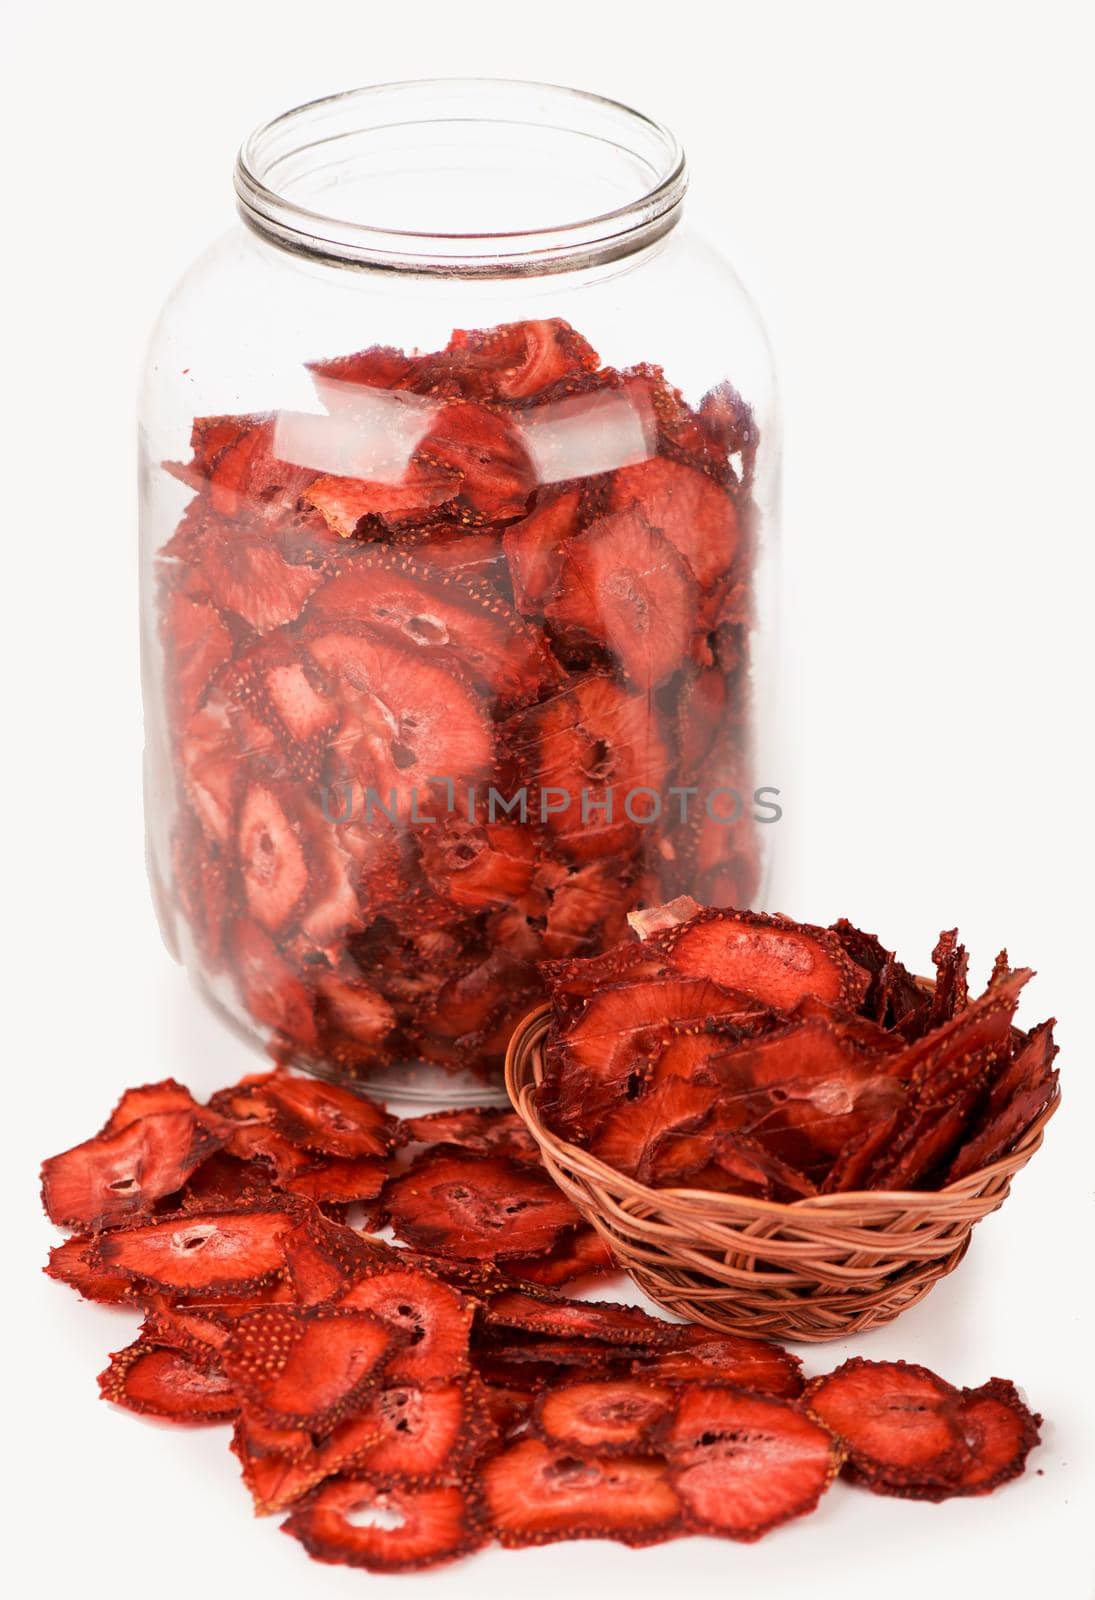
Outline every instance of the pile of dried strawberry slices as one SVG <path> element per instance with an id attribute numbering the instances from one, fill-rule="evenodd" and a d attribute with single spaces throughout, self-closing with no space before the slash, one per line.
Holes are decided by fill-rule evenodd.
<path id="1" fill-rule="evenodd" d="M 247 1077 L 201 1104 L 172 1079 L 126 1091 L 99 1134 L 43 1164 L 43 1198 L 50 1220 L 73 1233 L 53 1250 L 47 1272 L 89 1299 L 142 1315 L 138 1337 L 112 1355 L 99 1380 L 103 1397 L 121 1408 L 182 1424 L 225 1424 L 256 1512 L 287 1514 L 283 1526 L 315 1559 L 386 1572 L 414 1570 L 467 1554 L 493 1540 L 509 1548 L 594 1537 L 640 1546 L 700 1533 L 749 1542 L 814 1509 L 838 1476 L 875 1493 L 932 1501 L 987 1493 L 1022 1473 L 1041 1422 L 1004 1378 L 961 1389 L 916 1364 L 856 1359 L 807 1379 L 796 1356 L 774 1344 L 654 1317 L 636 1305 L 566 1296 L 560 1286 L 614 1271 L 611 1254 L 550 1178 L 525 1124 L 508 1108 L 449 1109 L 402 1120 L 363 1094 L 280 1068 Z M 1053 1050 L 1038 1031 L 1023 1036 L 1011 1021 L 1018 976 L 998 962 L 986 998 L 967 999 L 962 948 L 944 938 L 934 988 L 916 982 L 866 934 L 676 905 L 637 918 L 645 937 L 622 950 L 551 971 L 556 1011 L 547 1097 L 574 1134 L 654 1180 L 671 1169 L 697 1183 L 795 1193 L 825 1182 L 855 1150 L 866 1176 L 914 1178 L 909 1151 L 933 1150 L 923 1176 L 957 1168 L 953 1146 L 990 1157 L 1044 1088 Z"/>
<path id="2" fill-rule="evenodd" d="M 496 1078 L 511 1027 L 544 994 L 538 961 L 598 952 L 623 934 L 628 909 L 693 889 L 715 903 L 748 903 L 757 889 L 758 853 L 750 753 L 750 644 L 757 535 L 753 483 L 758 431 L 747 405 L 725 384 L 691 408 L 656 365 L 610 368 L 566 322 L 551 320 L 454 333 L 444 350 L 418 355 L 378 346 L 310 365 L 318 410 L 196 418 L 189 461 L 167 465 L 191 496 L 153 560 L 161 648 L 149 652 L 162 725 L 148 745 L 164 816 L 153 819 L 153 866 L 164 923 L 208 990 L 289 1060 L 362 1078 L 419 1063 Z"/>

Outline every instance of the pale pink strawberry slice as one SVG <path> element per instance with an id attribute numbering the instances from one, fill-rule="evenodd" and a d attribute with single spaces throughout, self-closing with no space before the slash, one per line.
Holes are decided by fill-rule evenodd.
<path id="1" fill-rule="evenodd" d="M 545 605 L 553 593 L 562 563 L 564 542 L 578 533 L 581 492 L 575 488 L 565 488 L 539 501 L 526 517 L 506 528 L 502 541 L 517 607 L 524 614 L 535 617 L 543 616 Z"/>

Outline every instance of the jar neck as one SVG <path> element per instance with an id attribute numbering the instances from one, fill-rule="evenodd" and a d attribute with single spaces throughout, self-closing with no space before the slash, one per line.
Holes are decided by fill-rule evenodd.
<path id="1" fill-rule="evenodd" d="M 293 252 L 344 265 L 460 277 L 516 277 L 564 271 L 615 261 L 648 247 L 677 225 L 688 180 L 683 153 L 670 131 L 626 106 L 575 89 L 485 78 L 395 83 L 354 90 L 296 108 L 256 130 L 240 149 L 234 183 L 242 217 L 258 234 Z"/>

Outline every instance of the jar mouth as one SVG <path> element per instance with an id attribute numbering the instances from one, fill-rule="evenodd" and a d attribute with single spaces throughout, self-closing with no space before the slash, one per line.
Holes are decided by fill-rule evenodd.
<path id="1" fill-rule="evenodd" d="M 250 227 L 287 249 L 349 265 L 461 276 L 507 276 L 566 270 L 623 257 L 656 242 L 678 221 L 687 182 L 684 154 L 670 130 L 626 105 L 577 89 L 515 80 L 438 78 L 357 88 L 297 107 L 261 126 L 245 141 L 236 160 L 235 187 L 241 214 Z"/>

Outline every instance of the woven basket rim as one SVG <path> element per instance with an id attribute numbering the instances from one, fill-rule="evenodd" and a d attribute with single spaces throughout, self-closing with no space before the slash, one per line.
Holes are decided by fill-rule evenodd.
<path id="1" fill-rule="evenodd" d="M 631 1194 L 647 1197 L 653 1210 L 672 1203 L 702 1207 L 712 1220 L 721 1210 L 729 1217 L 739 1216 L 744 1206 L 758 1216 L 775 1219 L 834 1215 L 846 1210 L 859 1214 L 865 1206 L 881 1209 L 915 1209 L 928 1216 L 935 1210 L 946 1212 L 954 1200 L 979 1195 L 998 1176 L 1010 1177 L 1023 1166 L 1041 1142 L 1044 1128 L 1060 1105 L 1060 1088 L 1056 1084 L 1053 1095 L 1017 1144 L 1001 1158 L 937 1190 L 850 1190 L 835 1194 L 811 1196 L 789 1202 L 776 1202 L 711 1190 L 668 1187 L 651 1188 L 609 1166 L 588 1151 L 555 1135 L 541 1122 L 532 1105 L 531 1089 L 540 1082 L 538 1049 L 549 1026 L 552 1005 L 544 1002 L 526 1013 L 511 1033 L 505 1060 L 505 1083 L 511 1104 L 538 1145 L 562 1165 L 575 1168 L 587 1179 L 611 1189 L 624 1185 Z M 533 1082 L 521 1081 L 528 1062 L 533 1063 Z"/>

